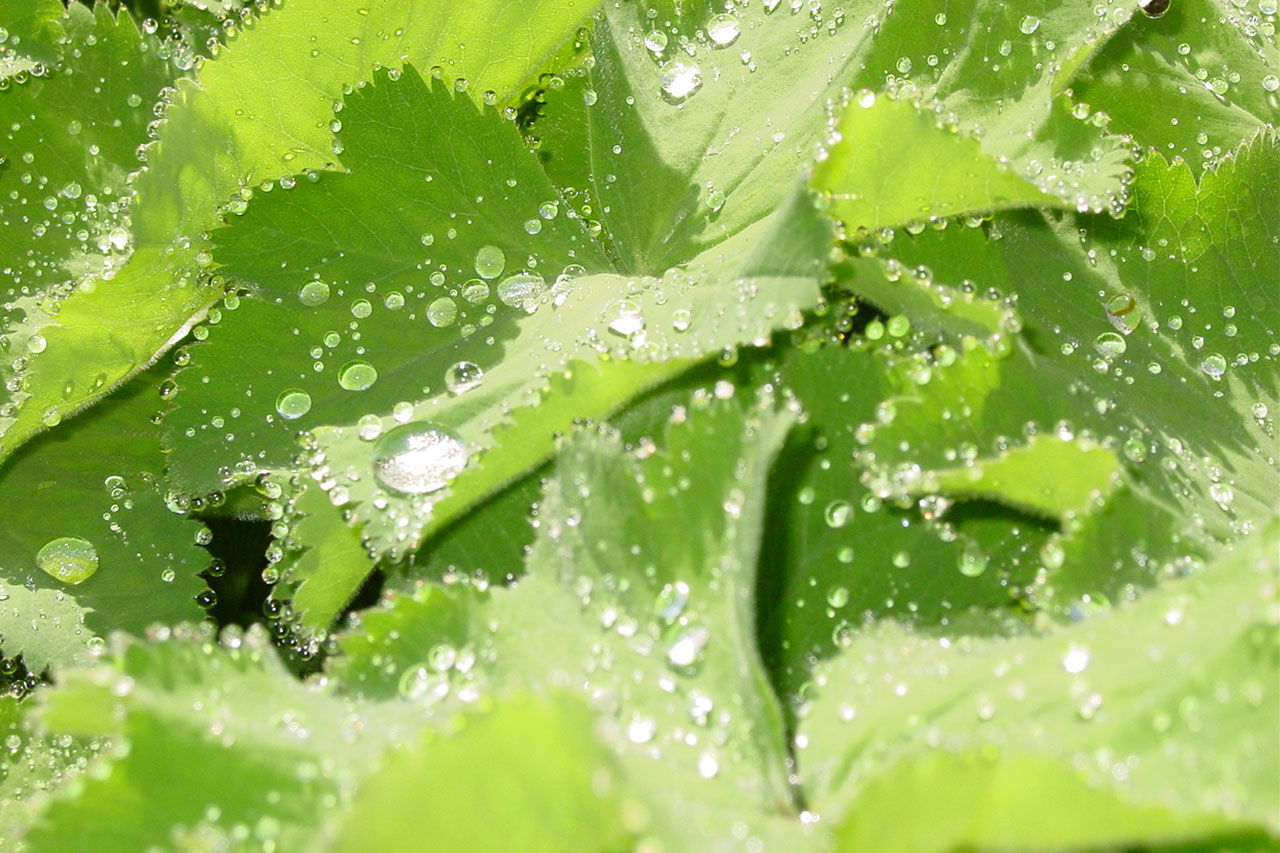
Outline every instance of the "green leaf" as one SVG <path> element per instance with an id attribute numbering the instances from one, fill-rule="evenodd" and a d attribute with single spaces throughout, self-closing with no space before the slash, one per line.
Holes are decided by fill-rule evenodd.
<path id="1" fill-rule="evenodd" d="M 1161 805 L 1136 805 L 1113 793 L 1090 786 L 1077 773 L 1052 760 L 1030 755 L 992 756 L 939 752 L 897 763 L 870 782 L 836 832 L 839 851 L 860 851 L 869 847 L 885 851 L 947 851 L 959 849 L 1041 850 L 1084 849 L 1184 849 L 1184 843 L 1195 849 L 1270 850 L 1272 839 L 1263 831 L 1216 814 L 1185 814 Z M 920 820 L 921 802 L 928 802 L 927 818 Z"/>
<path id="2" fill-rule="evenodd" d="M 745 7 L 719 17 L 714 38 L 707 27 L 720 6 L 705 2 L 660 5 L 638 3 L 609 5 L 590 38 L 593 62 L 565 75 L 564 85 L 547 93 L 545 115 L 533 124 L 549 174 L 588 218 L 600 223 L 620 270 L 656 274 L 739 232 L 777 207 L 778 190 L 808 165 L 817 146 L 828 141 L 828 101 L 843 102 L 847 88 L 895 92 L 905 103 L 872 110 L 877 125 L 863 124 L 865 110 L 855 106 L 846 129 L 866 143 L 900 150 L 904 136 L 945 152 L 968 144 L 930 127 L 906 102 L 917 100 L 967 129 L 979 128 L 988 176 L 1000 159 L 1029 172 L 1043 190 L 1086 208 L 1111 205 L 1127 169 L 1120 143 L 1071 118 L 1055 96 L 1055 75 L 1066 77 L 1132 10 L 1108 10 L 1100 20 L 1091 8 L 1071 3 L 1045 3 L 1032 34 L 1020 33 L 1021 17 L 1001 3 L 973 0 L 940 16 L 930 4 L 884 4 L 843 0 L 797 15 L 799 8 L 773 4 Z M 943 212 L 931 186 L 907 191 L 877 224 L 893 225 Z M 872 193 L 885 177 L 854 162 L 845 192 Z M 1004 188 L 1017 187 L 1026 201 L 1040 196 L 1016 178 L 996 181 Z M 998 206 L 985 195 L 971 198 L 978 209 Z"/>
<path id="3" fill-rule="evenodd" d="M 294 490 L 289 509 L 288 532 L 282 544 L 282 559 L 273 565 L 280 579 L 272 590 L 271 598 L 290 604 L 289 618 L 303 638 L 323 636 L 354 597 L 374 566 L 356 531 L 345 525 L 325 493 L 315 484 L 304 483 Z"/>
<path id="4" fill-rule="evenodd" d="M 1276 471 L 1273 416 L 1280 394 L 1275 333 L 1269 321 L 1278 312 L 1271 271 L 1280 265 L 1280 248 L 1266 235 L 1266 211 L 1276 206 L 1274 175 L 1280 174 L 1280 151 L 1272 137 L 1260 137 L 1195 184 L 1187 167 L 1148 157 L 1133 183 L 1134 208 L 1124 221 L 1061 222 L 1020 215 L 996 220 L 989 241 L 970 229 L 948 229 L 894 242 L 893 253 L 908 263 L 927 265 L 939 281 L 979 281 L 1017 298 L 1023 329 L 1019 345 L 999 357 L 974 348 L 913 393 L 931 401 L 921 408 L 898 401 L 899 419 L 878 432 L 873 450 L 879 468 L 901 470 L 950 464 L 957 454 L 989 455 L 1031 431 L 1086 438 L 1122 451 L 1128 486 L 1112 498 L 1118 504 L 1068 534 L 1051 560 L 1066 607 L 1072 596 L 1091 592 L 1113 595 L 1129 582 L 1148 583 L 1160 570 L 1203 557 L 1218 542 L 1230 542 L 1273 511 Z M 924 430 L 922 417 L 942 427 Z"/>
<path id="5" fill-rule="evenodd" d="M 0 251 L 8 271 L 0 296 L 0 323 L 9 351 L 1 371 L 8 381 L 0 419 L 4 456 L 33 433 L 53 424 L 76 407 L 67 397 L 90 391 L 100 395 L 110 379 L 96 368 L 130 345 L 126 337 L 115 336 L 74 374 L 63 375 L 54 395 L 32 398 L 27 363 L 55 355 L 64 344 L 62 304 L 79 285 L 84 291 L 104 288 L 125 259 L 130 242 L 127 176 L 140 166 L 137 150 L 146 140 L 153 106 L 175 74 L 154 37 L 142 35 L 127 13 L 117 16 L 101 3 L 94 12 L 77 3 L 49 23 L 76 45 L 58 65 L 0 92 L 0 118 L 7 161 L 0 167 Z M 27 406 L 35 409 L 28 426 L 10 434 L 17 413 Z M 40 3 L 32 11 L 39 18 L 48 12 Z"/>
<path id="6" fill-rule="evenodd" d="M 954 129 L 939 126 L 936 115 L 908 102 L 865 93 L 847 107 L 834 131 L 840 140 L 831 146 L 815 171 L 812 185 L 828 194 L 830 213 L 844 222 L 848 230 L 872 230 L 919 219 L 1018 207 L 1062 205 L 1064 201 L 1038 188 L 983 151 L 977 137 L 961 135 Z"/>
<path id="7" fill-rule="evenodd" d="M 29 850 L 64 850 L 92 832 L 103 850 L 137 850 L 148 846 L 230 840 L 246 828 L 258 843 L 275 843 L 291 848 L 312 843 L 319 825 L 347 802 L 343 792 L 374 767 L 385 745 L 420 728 L 393 707 L 356 707 L 321 690 L 304 686 L 287 673 L 260 630 L 225 635 L 220 645 L 207 636 L 181 629 L 161 643 L 117 642 L 109 663 L 62 673 L 58 687 L 43 693 L 39 719 L 48 732 L 110 738 L 120 748 L 104 756 L 106 766 L 79 785 L 63 788 L 40 814 L 27 839 Z"/>
<path id="8" fill-rule="evenodd" d="M 525 697 L 500 703 L 490 712 L 463 719 L 457 732 L 447 736 L 432 731 L 391 754 L 375 776 L 362 787 L 334 848 L 361 852 L 368 849 L 442 851 L 566 850 L 570 849 L 633 850 L 639 830 L 648 830 L 649 814 L 641 801 L 628 798 L 618 761 L 591 732 L 596 721 L 581 702 Z"/>
<path id="9" fill-rule="evenodd" d="M 1138 15 L 1095 55 L 1072 85 L 1072 96 L 1097 118 L 1108 117 L 1110 130 L 1132 135 L 1141 146 L 1157 149 L 1164 157 L 1184 159 L 1197 177 L 1266 126 L 1275 127 L 1280 116 L 1280 82 L 1276 68 L 1275 11 L 1265 14 L 1266 3 L 1258 3 L 1258 11 L 1219 0 L 1178 0 L 1157 20 Z"/>
<path id="10" fill-rule="evenodd" d="M 340 114 L 351 175 L 332 175 L 256 202 L 225 236 L 227 270 L 259 283 L 276 305 L 249 299 L 193 352 L 192 363 L 179 377 L 178 410 L 169 417 L 175 472 L 188 487 L 213 489 L 262 467 L 287 467 L 295 453 L 293 430 L 327 424 L 347 425 L 315 430 L 322 453 L 314 462 L 334 474 L 320 477 L 337 504 L 350 506 L 375 554 L 399 556 L 416 548 L 426 524 L 438 527 L 509 481 L 535 468 L 554 451 L 554 437 L 582 416 L 606 416 L 640 393 L 721 348 L 759 340 L 818 300 L 818 269 L 831 232 L 799 189 L 778 213 L 658 279 L 609 273 L 609 264 L 577 217 L 566 210 L 511 126 L 438 85 L 430 91 L 410 69 L 397 81 L 382 79 L 352 96 Z M 385 488 L 372 477 L 370 438 L 424 420 L 459 437 L 479 460 L 478 475 L 463 479 L 442 508 L 427 512 L 441 495 L 414 501 Z M 346 210 L 354 222 L 340 233 L 350 248 L 334 252 L 331 225 L 298 231 L 297 224 Z M 453 140 L 426 134 L 441 109 L 467 134 Z M 276 404 L 299 391 L 311 405 L 300 417 L 284 418 Z M 346 373 L 356 362 L 373 368 L 374 384 L 353 392 Z M 387 122 L 414 129 L 397 151 L 381 141 Z M 482 378 L 477 387 L 450 387 L 450 375 L 463 367 Z M 522 280 L 533 288 L 527 303 L 507 292 Z M 329 297 L 317 306 L 295 303 L 317 289 Z M 216 427 L 238 413 L 247 423 L 233 432 Z M 376 199 L 376 211 L 353 207 L 361 199 Z M 483 263 L 482 252 L 502 259 L 501 268 Z M 398 211 L 394 226 L 385 222 L 388 203 Z M 769 309 L 756 312 L 750 300 L 768 301 Z M 280 246 L 279 254 L 261 252 L 262 244 Z"/>
<path id="11" fill-rule="evenodd" d="M 25 585 L 7 584 L 0 586 L 0 646 L 11 656 L 22 655 L 24 663 L 31 671 L 42 672 L 54 662 L 61 664 L 77 664 L 87 659 L 90 649 L 101 642 L 93 631 L 85 627 L 86 612 L 70 592 L 47 588 L 32 590 Z"/>
<path id="12" fill-rule="evenodd" d="M 152 375 L 135 381 L 78 421 L 28 444 L 0 470 L 0 506 L 4 507 L 5 523 L 0 529 L 0 580 L 13 599 L 0 603 L 0 641 L 7 656 L 23 654 L 29 668 L 37 673 L 51 663 L 67 663 L 82 656 L 87 639 L 116 629 L 139 633 L 152 623 L 198 618 L 201 611 L 193 599 L 205 586 L 196 574 L 207 566 L 209 556 L 196 546 L 201 526 L 169 510 L 159 489 L 158 476 L 164 463 L 153 418 L 162 404 Z M 73 542 L 71 552 L 57 546 L 59 540 Z"/>
<path id="13" fill-rule="evenodd" d="M 6 849 L 20 849 L 20 840 L 45 800 L 46 794 L 75 777 L 97 753 L 103 744 L 97 742 L 43 734 L 32 731 L 26 724 L 28 712 L 35 706 L 35 701 L 0 696 L 0 743 L 4 743 L 4 750 L 0 752 L 0 832 L 6 840 Z"/>
<path id="14" fill-rule="evenodd" d="M 1045 535 L 1036 519 L 989 510 L 948 512 L 949 501 L 934 498 L 898 500 L 868 477 L 862 460 L 869 436 L 896 412 L 888 402 L 902 387 L 915 388 L 920 363 L 862 349 L 827 346 L 811 353 L 797 348 L 783 354 L 775 368 L 759 369 L 754 381 L 787 389 L 805 413 L 805 424 L 792 437 L 778 461 L 771 484 L 761 577 L 761 646 L 782 695 L 796 698 L 809 682 L 811 663 L 849 645 L 862 623 L 874 616 L 889 616 L 945 633 L 971 625 L 980 618 L 987 630 L 1001 627 L 1002 618 L 977 617 L 970 611 L 999 611 L 1010 603 L 1010 587 L 1033 579 L 1039 538 Z M 917 420 L 908 412 L 896 416 L 925 430 L 937 426 L 930 413 Z M 976 554 L 991 555 L 992 570 L 974 571 Z M 1026 540 L 1038 542 L 1028 561 Z"/>
<path id="15" fill-rule="evenodd" d="M 927 638 L 888 623 L 868 630 L 840 657 L 821 665 L 816 674 L 817 696 L 802 716 L 797 760 L 812 806 L 834 821 L 849 816 L 849 834 L 890 830 L 899 798 L 912 793 L 925 773 L 975 785 L 983 804 L 1010 811 L 983 812 L 983 822 L 960 819 L 949 795 L 929 828 L 961 835 L 937 838 L 941 845 L 1092 846 L 1213 839 L 1235 826 L 1241 834 L 1280 827 L 1272 786 L 1280 750 L 1273 721 L 1280 703 L 1274 671 L 1280 656 L 1276 628 L 1277 525 L 1273 522 L 1233 554 L 1130 605 L 1044 635 L 1007 639 Z M 1087 821 L 1045 822 L 1008 789 L 1039 790 L 1036 783 L 1094 788 L 1086 797 L 1099 802 Z M 1117 798 L 1137 810 L 1119 810 L 1107 797 Z M 1064 802 L 1048 810 L 1063 816 Z M 985 756 L 974 769 L 971 755 Z M 1171 824 L 1168 809 L 1181 817 Z"/>
<path id="16" fill-rule="evenodd" d="M 0 80 L 28 73 L 39 74 L 58 61 L 62 54 L 61 45 L 65 38 L 65 32 L 61 20 L 67 13 L 66 7 L 57 0 L 31 0 L 14 9 L 14 3 L 0 11 L 0 22 L 6 35 L 0 42 Z"/>
<path id="17" fill-rule="evenodd" d="M 625 453 L 615 437 L 595 432 L 578 433 L 566 443 L 539 507 L 539 534 L 529 554 L 526 573 L 514 587 L 481 593 L 472 588 L 427 586 L 362 615 L 362 629 L 342 636 L 343 655 L 331 664 L 333 676 L 363 694 L 380 698 L 400 692 L 422 703 L 445 695 L 571 685 L 606 715 L 610 740 L 632 767 L 661 758 L 661 765 L 713 802 L 766 811 L 787 808 L 792 796 L 785 775 L 780 714 L 754 645 L 754 579 L 766 474 L 791 418 L 768 413 L 744 414 L 736 403 L 701 400 L 687 420 L 673 421 L 659 449 Z"/>
<path id="18" fill-rule="evenodd" d="M 5 433 L 8 451 L 40 429 L 42 413 L 53 405 L 61 412 L 75 412 L 147 365 L 184 336 L 221 294 L 216 282 L 197 274 L 208 261 L 207 248 L 199 235 L 216 225 L 218 209 L 244 189 L 311 169 L 340 166 L 329 129 L 333 104 L 346 87 L 369 77 L 376 65 L 399 66 L 407 61 L 422 67 L 442 66 L 479 88 L 510 95 L 571 35 L 591 7 L 534 0 L 513 3 L 490 0 L 462 11 L 425 0 L 399 0 L 374 6 L 354 0 L 299 0 L 254 20 L 217 58 L 202 65 L 199 82 L 183 78 L 135 186 L 137 195 L 131 207 L 134 252 L 110 282 L 71 295 L 44 334 L 50 345 L 26 367 L 26 392 L 31 395 Z M 68 379 L 73 379 L 71 396 L 62 397 Z"/>

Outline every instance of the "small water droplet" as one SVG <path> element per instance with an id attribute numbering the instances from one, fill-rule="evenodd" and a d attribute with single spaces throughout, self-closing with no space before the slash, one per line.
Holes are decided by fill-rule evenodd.
<path id="1" fill-rule="evenodd" d="M 1202 360 L 1201 368 L 1204 373 L 1216 381 L 1221 379 L 1226 372 L 1227 368 L 1227 361 L 1221 354 L 1215 353 L 1211 353 Z"/>

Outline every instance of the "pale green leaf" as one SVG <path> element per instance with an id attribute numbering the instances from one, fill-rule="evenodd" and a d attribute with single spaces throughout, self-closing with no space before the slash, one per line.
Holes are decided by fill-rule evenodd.
<path id="1" fill-rule="evenodd" d="M 1280 709 L 1275 673 L 1278 657 L 1276 622 L 1277 527 L 1271 522 L 1266 531 L 1242 543 L 1239 551 L 1130 605 L 1048 633 L 1004 639 L 929 638 L 888 623 L 868 629 L 839 657 L 821 665 L 815 674 L 816 696 L 802 718 L 797 762 L 813 807 L 837 822 L 849 815 L 851 832 L 894 832 L 897 797 L 915 790 L 919 773 L 963 768 L 963 759 L 928 758 L 945 754 L 987 756 L 968 781 L 989 807 L 1009 810 L 984 813 L 984 822 L 958 821 L 953 807 L 941 807 L 934 828 L 940 833 L 963 832 L 951 844 L 1068 846 L 1160 843 L 1221 835 L 1233 819 L 1242 834 L 1263 826 L 1275 833 L 1280 821 L 1274 789 L 1280 745 L 1274 721 Z M 1034 784 L 1091 786 L 1088 826 L 1038 820 L 1007 787 Z M 1046 761 L 1063 768 L 1056 782 L 1044 776 Z M 1139 811 L 1119 810 L 1107 798 L 1116 797 Z M 904 787 L 890 796 L 884 786 L 896 784 Z M 1050 810 L 1061 817 L 1063 804 L 1053 803 Z"/>

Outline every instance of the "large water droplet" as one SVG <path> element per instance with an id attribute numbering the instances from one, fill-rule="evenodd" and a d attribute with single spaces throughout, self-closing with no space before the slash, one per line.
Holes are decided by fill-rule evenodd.
<path id="1" fill-rule="evenodd" d="M 441 489 L 466 466 L 469 454 L 465 444 L 454 435 L 440 428 L 426 424 L 408 424 L 389 431 L 379 440 L 374 449 L 372 462 L 376 478 L 380 484 L 391 490 L 407 494 L 427 494 Z"/>
<path id="2" fill-rule="evenodd" d="M 500 275 L 505 267 L 505 254 L 500 248 L 490 245 L 485 245 L 477 253 L 474 264 L 477 274 L 486 279 L 493 279 Z"/>
<path id="3" fill-rule="evenodd" d="M 378 374 L 375 368 L 367 362 L 361 361 L 351 361 L 341 369 L 339 376 L 339 384 L 343 389 L 351 391 L 362 391 L 373 385 L 377 380 Z"/>
<path id="4" fill-rule="evenodd" d="M 296 389 L 290 389 L 281 393 L 276 400 L 276 409 L 280 416 L 288 420 L 296 419 L 304 415 L 310 410 L 312 403 L 311 397 L 307 392 Z"/>
<path id="5" fill-rule="evenodd" d="M 67 584 L 79 584 L 91 577 L 98 570 L 99 560 L 94 546 L 86 540 L 75 537 L 64 537 L 49 541 L 39 551 L 36 556 L 36 564 L 43 571 L 57 580 Z"/>

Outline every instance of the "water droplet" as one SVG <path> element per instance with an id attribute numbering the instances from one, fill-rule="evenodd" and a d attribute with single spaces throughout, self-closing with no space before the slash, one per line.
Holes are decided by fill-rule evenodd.
<path id="1" fill-rule="evenodd" d="M 443 429 L 426 424 L 408 424 L 389 431 L 375 445 L 372 462 L 377 481 L 388 489 L 405 494 L 427 494 L 441 489 L 465 468 L 469 454 L 465 444 L 457 437 Z"/>
<path id="2" fill-rule="evenodd" d="M 834 608 L 840 608 L 846 606 L 850 599 L 850 594 L 848 588 L 843 586 L 835 586 L 828 592 L 827 599 L 827 603 Z"/>
<path id="3" fill-rule="evenodd" d="M 360 319 L 368 318 L 372 312 L 372 305 L 367 299 L 358 299 L 352 303 L 350 311 L 353 317 Z"/>
<path id="4" fill-rule="evenodd" d="M 445 383 L 448 390 L 455 395 L 463 393 L 477 386 L 483 379 L 484 372 L 477 364 L 467 361 L 461 361 L 447 368 L 445 375 Z"/>
<path id="5" fill-rule="evenodd" d="M 1071 674 L 1078 674 L 1083 671 L 1088 665 L 1090 661 L 1090 655 L 1087 650 L 1079 647 L 1071 647 L 1062 659 L 1062 665 L 1065 671 Z"/>
<path id="6" fill-rule="evenodd" d="M 1138 327 L 1140 320 L 1140 314 L 1137 310 L 1136 302 L 1130 294 L 1124 293 L 1112 297 L 1108 302 L 1106 308 L 1108 319 L 1116 330 L 1125 335 L 1131 334 Z"/>
<path id="7" fill-rule="evenodd" d="M 965 546 L 958 559 L 959 572 L 966 577 L 979 577 L 986 571 L 988 564 L 988 556 L 977 546 L 971 543 Z"/>
<path id="8" fill-rule="evenodd" d="M 698 65 L 681 59 L 674 59 L 660 66 L 659 83 L 664 98 L 671 103 L 681 103 L 696 92 L 702 85 L 701 71 Z"/>
<path id="9" fill-rule="evenodd" d="M 312 403 L 311 397 L 307 392 L 296 389 L 290 389 L 281 393 L 276 400 L 276 410 L 283 418 L 290 420 L 298 418 L 304 415 L 310 410 Z"/>
<path id="10" fill-rule="evenodd" d="M 511 276 L 503 280 L 497 287 L 497 295 L 502 302 L 511 307 L 530 313 L 536 309 L 538 300 L 546 291 L 545 278 L 535 273 L 522 272 Z"/>
<path id="11" fill-rule="evenodd" d="M 644 38 L 645 47 L 651 52 L 655 54 L 660 54 L 666 47 L 668 43 L 668 37 L 662 30 L 652 30 Z"/>
<path id="12" fill-rule="evenodd" d="M 79 584 L 91 577 L 98 570 L 99 560 L 95 547 L 86 540 L 75 537 L 64 537 L 49 541 L 40 549 L 36 556 L 36 565 L 43 571 L 55 579 L 67 584 Z"/>
<path id="13" fill-rule="evenodd" d="M 667 654 L 668 661 L 673 667 L 684 668 L 694 666 L 710 638 L 710 630 L 703 625 L 693 625 L 679 632 L 675 640 L 668 649 Z"/>
<path id="14" fill-rule="evenodd" d="M 1065 552 L 1061 545 L 1056 541 L 1050 540 L 1043 545 L 1040 550 L 1040 560 L 1043 566 L 1048 569 L 1053 570 L 1060 568 L 1065 563 Z"/>
<path id="15" fill-rule="evenodd" d="M 1136 437 L 1130 437 L 1124 444 L 1122 449 L 1126 458 L 1132 462 L 1137 463 L 1143 462 L 1147 457 L 1149 453 L 1147 443 Z"/>
<path id="16" fill-rule="evenodd" d="M 472 304 L 478 304 L 482 303 L 488 299 L 490 294 L 490 287 L 485 283 L 477 279 L 470 280 L 463 286 L 462 293 L 463 298 L 468 302 Z"/>
<path id="17" fill-rule="evenodd" d="M 345 364 L 339 373 L 339 384 L 343 389 L 351 391 L 362 391 L 372 386 L 377 380 L 378 374 L 375 368 L 367 362 L 357 360 Z"/>
<path id="18" fill-rule="evenodd" d="M 1123 337 L 1113 332 L 1106 332 L 1099 335 L 1095 340 L 1094 345 L 1097 352 L 1107 358 L 1123 355 L 1127 349 L 1127 345 Z"/>
<path id="19" fill-rule="evenodd" d="M 325 281 L 316 280 L 305 283 L 299 290 L 299 299 L 305 306 L 314 307 L 322 304 L 329 299 L 331 292 L 330 286 Z"/>
<path id="20" fill-rule="evenodd" d="M 682 613 L 689 600 L 690 588 L 686 582 L 678 581 L 672 584 L 666 584 L 657 597 L 655 605 L 655 613 L 665 623 L 672 624 Z"/>
<path id="21" fill-rule="evenodd" d="M 720 48 L 727 47 L 737 40 L 741 33 L 741 26 L 737 19 L 727 14 L 719 14 L 712 18 L 707 25 L 707 34 L 715 47 Z"/>
<path id="22" fill-rule="evenodd" d="M 474 264 L 476 272 L 483 279 L 494 279 L 504 271 L 506 261 L 504 252 L 500 248 L 490 245 L 485 245 L 477 252 Z"/>
<path id="23" fill-rule="evenodd" d="M 1166 14 L 1171 5 L 1171 0 L 1147 0 L 1140 5 L 1143 12 L 1148 18 L 1158 18 Z"/>
<path id="24" fill-rule="evenodd" d="M 832 528 L 840 528 L 845 526 L 851 520 L 853 509 L 849 502 L 842 500 L 835 500 L 827 505 L 824 515 L 827 525 Z"/>
<path id="25" fill-rule="evenodd" d="M 639 744 L 646 743 L 653 739 L 656 733 L 656 724 L 652 719 L 646 718 L 638 718 L 633 720 L 628 724 L 627 731 L 627 737 L 632 743 Z"/>
<path id="26" fill-rule="evenodd" d="M 431 325 L 438 328 L 448 327 L 454 323 L 458 315 L 457 304 L 450 297 L 441 297 L 431 302 L 427 309 L 427 318 Z"/>
<path id="27" fill-rule="evenodd" d="M 1201 364 L 1201 368 L 1204 373 L 1216 381 L 1221 379 L 1226 372 L 1227 368 L 1227 361 L 1221 354 L 1215 353 L 1211 353 L 1204 358 Z"/>
<path id="28" fill-rule="evenodd" d="M 1022 18 L 1019 29 L 1024 35 L 1031 35 L 1040 27 L 1040 20 L 1037 16 L 1028 15 Z"/>
<path id="29" fill-rule="evenodd" d="M 691 324 L 691 312 L 686 309 L 678 309 L 672 313 L 672 325 L 675 331 L 680 332 L 687 331 Z"/>

